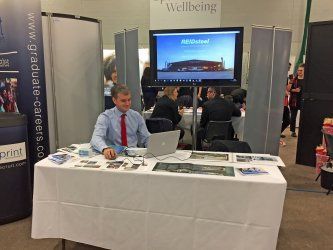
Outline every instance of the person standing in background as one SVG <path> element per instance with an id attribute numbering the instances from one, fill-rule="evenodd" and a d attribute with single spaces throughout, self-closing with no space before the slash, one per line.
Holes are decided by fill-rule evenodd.
<path id="1" fill-rule="evenodd" d="M 291 116 L 290 119 L 290 126 L 291 136 L 293 137 L 297 137 L 295 130 L 296 126 L 296 120 L 297 114 L 300 109 L 301 105 L 301 102 L 302 88 L 304 84 L 304 70 L 305 64 L 300 64 L 297 71 L 297 75 L 288 85 L 289 90 L 290 88 L 290 93 L 289 104 Z"/>
<path id="2" fill-rule="evenodd" d="M 150 83 L 150 67 L 148 66 L 144 69 L 143 74 L 141 80 L 141 86 L 143 95 L 144 103 L 144 110 L 148 110 L 155 105 L 157 93 L 158 93 L 158 89 L 155 87 L 149 87 Z"/>
<path id="3" fill-rule="evenodd" d="M 279 137 L 284 138 L 286 137 L 284 136 L 286 135 L 282 134 L 286 128 L 290 125 L 290 111 L 288 105 L 289 93 L 290 89 L 289 82 L 290 81 L 293 79 L 293 75 L 289 75 L 289 76 L 287 79 L 287 81 L 285 90 L 284 103 L 283 116 L 281 130 L 281 136 Z M 286 146 L 286 143 L 281 139 L 280 140 L 280 145 L 285 146 Z M 289 61 L 288 72 L 290 71 L 291 64 Z"/>
<path id="4" fill-rule="evenodd" d="M 115 55 L 112 55 L 105 58 L 103 63 L 104 71 L 104 75 L 105 79 L 104 84 L 104 90 L 105 106 L 105 110 L 108 109 L 115 107 L 115 105 L 112 100 L 111 93 L 111 88 L 117 84 L 117 79 L 116 60 L 114 56 Z"/>

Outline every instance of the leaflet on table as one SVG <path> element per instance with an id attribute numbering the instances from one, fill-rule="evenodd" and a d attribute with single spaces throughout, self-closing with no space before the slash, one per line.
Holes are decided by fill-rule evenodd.
<path id="1" fill-rule="evenodd" d="M 165 172 L 180 173 L 198 174 L 211 175 L 231 176 L 235 176 L 234 169 L 233 167 L 227 166 L 201 165 L 203 164 L 181 163 L 173 163 L 157 162 L 152 170 L 155 171 Z"/>
<path id="2" fill-rule="evenodd" d="M 258 167 L 251 167 L 247 168 L 237 168 L 238 171 L 243 175 L 254 175 L 269 174 L 265 169 Z"/>
<path id="3" fill-rule="evenodd" d="M 285 165 L 281 159 L 280 157 L 267 154 L 256 154 L 238 153 L 233 153 L 233 162 L 241 163 L 245 163 L 243 162 L 258 164 L 271 165 L 283 167 L 285 167 Z"/>
<path id="4" fill-rule="evenodd" d="M 66 152 L 80 155 L 81 156 L 93 157 L 94 156 L 100 154 L 100 153 L 93 149 L 90 143 L 85 143 L 81 144 L 71 144 L 71 145 L 66 147 L 60 148 L 56 151 L 61 152 Z"/>
<path id="5" fill-rule="evenodd" d="M 56 153 L 54 154 L 50 154 L 48 157 L 48 158 L 50 161 L 59 165 L 64 163 L 75 157 L 67 153 Z"/>
<path id="6" fill-rule="evenodd" d="M 190 159 L 195 159 L 195 160 L 199 159 L 204 160 L 223 161 L 226 161 L 231 162 L 232 159 L 231 154 L 227 153 L 210 152 L 204 151 L 206 152 L 199 151 L 195 151 L 191 153 Z"/>
<path id="7" fill-rule="evenodd" d="M 111 169 L 128 170 L 134 170 L 138 169 L 138 167 L 142 164 L 140 163 L 134 163 L 127 161 L 108 161 L 107 164 L 106 168 Z"/>
<path id="8" fill-rule="evenodd" d="M 83 159 L 78 162 L 74 163 L 72 167 L 85 168 L 105 169 L 116 170 L 114 169 L 121 170 L 136 170 L 142 164 L 140 163 L 134 163 L 124 160 L 105 161 L 87 160 Z"/>

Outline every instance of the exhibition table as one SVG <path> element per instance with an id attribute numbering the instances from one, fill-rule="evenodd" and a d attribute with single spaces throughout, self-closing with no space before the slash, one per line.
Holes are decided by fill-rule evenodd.
<path id="1" fill-rule="evenodd" d="M 245 117 L 245 111 L 242 111 L 241 117 L 232 117 L 232 119 L 231 119 L 234 130 L 237 135 L 238 139 L 243 140 L 244 125 Z M 193 123 L 193 109 L 191 108 L 189 109 L 185 109 L 184 113 L 180 122 L 179 121 L 179 126 L 183 128 L 183 129 L 190 130 Z M 153 111 L 153 109 L 149 109 L 151 110 L 148 110 L 143 113 L 144 119 L 149 119 Z M 197 117 L 198 127 L 200 120 L 202 111 L 200 107 L 197 111 Z"/>
<path id="2" fill-rule="evenodd" d="M 271 165 L 262 165 L 269 173 L 264 175 L 244 176 L 235 169 L 235 176 L 222 176 L 161 172 L 152 171 L 157 159 L 145 159 L 147 166 L 141 166 L 136 170 L 116 170 L 103 167 L 106 162 L 102 155 L 88 159 L 97 161 L 102 166 L 97 169 L 75 167 L 75 160 L 58 166 L 46 159 L 35 164 L 32 230 L 32 238 L 61 238 L 115 250 L 122 249 L 134 250 L 147 249 L 201 249 L 275 249 L 281 220 L 286 188 L 286 182 L 277 166 Z M 198 164 L 240 167 L 253 166 L 248 163 L 239 164 L 228 161 L 187 160 L 191 151 L 176 151 L 173 158 L 159 157 L 159 161 L 168 162 L 194 162 Z"/>

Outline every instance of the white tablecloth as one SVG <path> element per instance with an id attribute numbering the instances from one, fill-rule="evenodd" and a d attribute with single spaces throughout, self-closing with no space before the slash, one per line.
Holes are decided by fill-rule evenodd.
<path id="1" fill-rule="evenodd" d="M 73 162 L 58 166 L 45 159 L 35 165 L 32 229 L 32 238 L 62 238 L 115 250 L 166 249 L 174 250 L 207 249 L 275 249 L 281 220 L 286 187 L 286 182 L 276 166 L 266 166 L 267 175 L 243 176 L 236 171 L 236 177 L 166 173 L 151 171 L 156 161 L 155 159 L 146 159 L 148 166 L 141 166 L 135 171 L 122 171 L 118 170 L 75 168 Z M 238 165 L 228 162 L 207 162 L 196 160 L 196 163 L 247 167 L 245 163 Z M 95 156 L 99 163 L 105 161 L 102 156 Z M 173 157 L 166 160 L 180 162 Z M 177 151 L 178 157 L 185 153 Z"/>
<path id="2" fill-rule="evenodd" d="M 243 140 L 244 123 L 245 119 L 245 113 L 243 110 L 242 113 L 241 117 L 232 117 L 231 121 L 235 132 L 236 133 L 239 140 Z M 191 109 L 185 109 L 184 115 L 183 116 L 179 124 L 179 126 L 185 129 L 190 130 L 193 123 L 193 110 Z M 144 119 L 149 119 L 152 113 L 152 110 L 148 110 L 143 113 Z M 201 111 L 202 110 L 198 109 L 197 114 L 197 119 L 198 127 L 200 121 L 201 115 Z"/>

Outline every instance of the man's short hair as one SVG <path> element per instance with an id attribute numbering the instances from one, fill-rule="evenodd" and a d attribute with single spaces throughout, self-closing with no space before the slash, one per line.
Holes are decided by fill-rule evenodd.
<path id="1" fill-rule="evenodd" d="M 118 94 L 122 93 L 120 94 L 128 95 L 130 94 L 130 90 L 129 89 L 126 85 L 122 84 L 118 84 L 114 86 L 111 89 L 111 96 L 116 99 L 117 99 L 118 95 Z"/>
<path id="2" fill-rule="evenodd" d="M 305 63 L 301 63 L 298 67 L 300 67 L 305 68 Z"/>
<path id="3" fill-rule="evenodd" d="M 209 87 L 211 90 L 215 92 L 215 97 L 220 97 L 221 93 L 221 91 L 219 87 Z"/>

